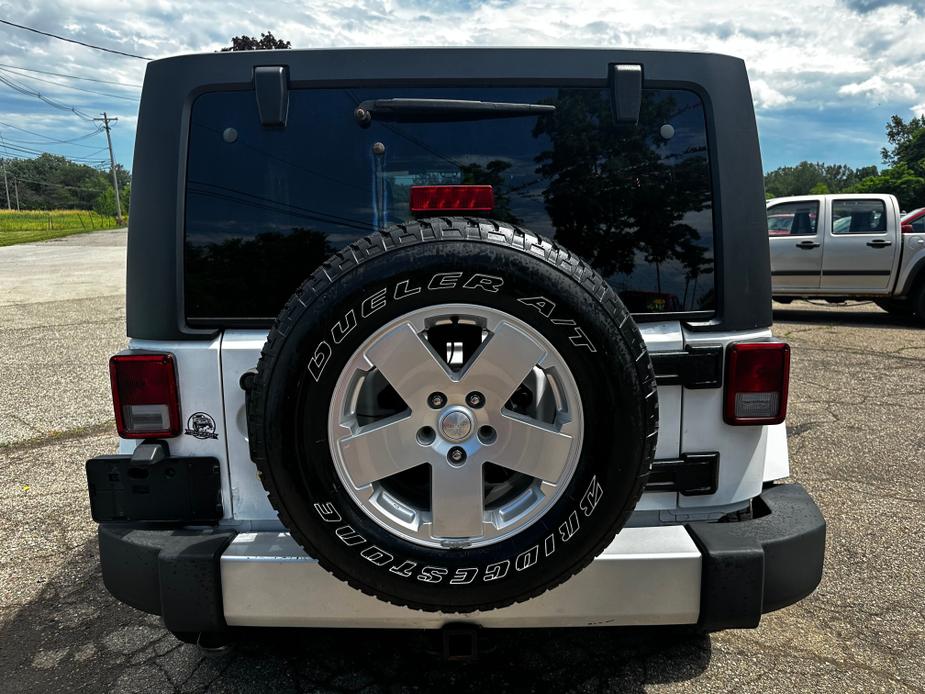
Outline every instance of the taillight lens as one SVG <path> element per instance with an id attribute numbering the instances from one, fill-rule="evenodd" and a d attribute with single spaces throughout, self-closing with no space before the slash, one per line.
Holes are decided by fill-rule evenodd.
<path id="1" fill-rule="evenodd" d="M 412 186 L 410 192 L 410 207 L 412 213 L 433 212 L 484 212 L 491 211 L 494 207 L 494 198 L 492 185 L 441 185 L 439 186 Z"/>
<path id="2" fill-rule="evenodd" d="M 180 435 L 180 421 L 176 371 L 173 354 L 117 354 L 110 359 L 110 372 L 113 400 L 118 433 L 124 438 L 174 437 Z"/>
<path id="3" fill-rule="evenodd" d="M 790 349 L 787 344 L 778 342 L 734 343 L 727 349 L 724 419 L 729 425 L 754 425 L 779 424 L 785 420 L 786 414 L 789 381 Z"/>

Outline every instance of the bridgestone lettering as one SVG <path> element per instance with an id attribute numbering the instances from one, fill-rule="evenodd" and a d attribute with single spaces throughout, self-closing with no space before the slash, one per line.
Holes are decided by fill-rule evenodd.
<path id="1" fill-rule="evenodd" d="M 399 558 L 373 544 L 360 548 L 368 541 L 349 525 L 336 528 L 335 533 L 345 545 L 357 548 L 361 557 L 379 567 L 385 568 L 392 574 L 429 583 L 438 583 L 451 572 L 449 568 L 430 565 L 417 569 L 417 563 L 411 560 Z M 475 567 L 455 570 L 447 585 L 470 585 L 481 573 L 483 581 L 490 582 L 504 578 L 508 573 L 512 562 L 506 560 L 489 564 L 483 568 Z M 519 572 L 525 571 L 556 552 L 556 534 L 550 534 L 543 541 L 543 551 L 536 545 L 518 555 L 514 561 L 514 569 Z M 603 495 L 603 490 L 595 476 L 579 504 L 585 516 L 591 516 Z M 566 521 L 559 526 L 558 533 L 562 543 L 571 540 L 580 530 L 579 513 L 573 509 Z M 332 502 L 315 503 L 316 512 L 327 522 L 338 522 L 342 516 Z"/>

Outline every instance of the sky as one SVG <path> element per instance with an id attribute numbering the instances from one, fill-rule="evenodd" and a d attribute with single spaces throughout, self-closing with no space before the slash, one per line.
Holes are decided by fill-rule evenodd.
<path id="1" fill-rule="evenodd" d="M 744 58 L 749 70 L 766 171 L 805 160 L 860 165 L 879 164 L 886 120 L 894 113 L 906 118 L 925 113 L 925 0 L 693 0 L 686 2 L 662 0 L 345 0 L 213 2 L 66 0 L 34 0 L 30 5 L 0 1 L 0 19 L 112 49 L 151 58 L 219 50 L 232 36 L 270 31 L 299 48 L 367 46 L 549 46 L 678 49 L 724 53 Z M 46 150 L 107 169 L 106 141 L 94 119 L 104 111 L 119 119 L 111 128 L 116 161 L 131 169 L 137 108 L 147 61 L 95 50 L 0 24 L 0 132 L 10 156 L 27 157 Z"/>

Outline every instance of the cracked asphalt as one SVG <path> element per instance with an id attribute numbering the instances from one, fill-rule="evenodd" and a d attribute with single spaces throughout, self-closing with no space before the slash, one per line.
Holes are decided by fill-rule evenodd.
<path id="1" fill-rule="evenodd" d="M 448 690 L 479 691 L 782 692 L 902 692 L 925 691 L 925 500 L 921 483 L 925 445 L 925 329 L 866 304 L 854 306 L 775 305 L 775 331 L 794 347 L 789 426 L 793 478 L 806 486 L 823 509 L 829 528 L 825 577 L 814 595 L 797 605 L 766 616 L 758 629 L 699 636 L 673 629 L 591 629 L 492 632 L 480 661 L 465 664 L 445 663 L 432 653 L 427 635 L 417 632 L 313 630 L 257 630 L 244 634 L 232 654 L 210 658 L 166 633 L 156 618 L 116 603 L 102 586 L 83 473 L 83 460 L 115 449 L 105 359 L 123 346 L 122 271 L 124 235 L 111 233 L 42 244 L 0 256 L 0 362 L 6 379 L 0 397 L 0 678 L 3 692 L 85 691 L 94 692 L 382 692 Z M 48 292 L 44 301 L 23 301 L 37 291 Z M 67 270 L 78 258 L 83 265 L 79 274 Z M 11 270 L 10 260 L 29 260 Z"/>

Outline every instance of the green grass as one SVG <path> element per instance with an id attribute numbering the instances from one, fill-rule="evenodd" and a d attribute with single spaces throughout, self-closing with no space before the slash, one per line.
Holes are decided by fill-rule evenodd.
<path id="1" fill-rule="evenodd" d="M 92 211 L 76 210 L 28 211 L 16 211 L 0 210 L 0 247 L 24 243 L 30 243 L 92 231 L 119 228 L 113 216 L 100 215 Z"/>

